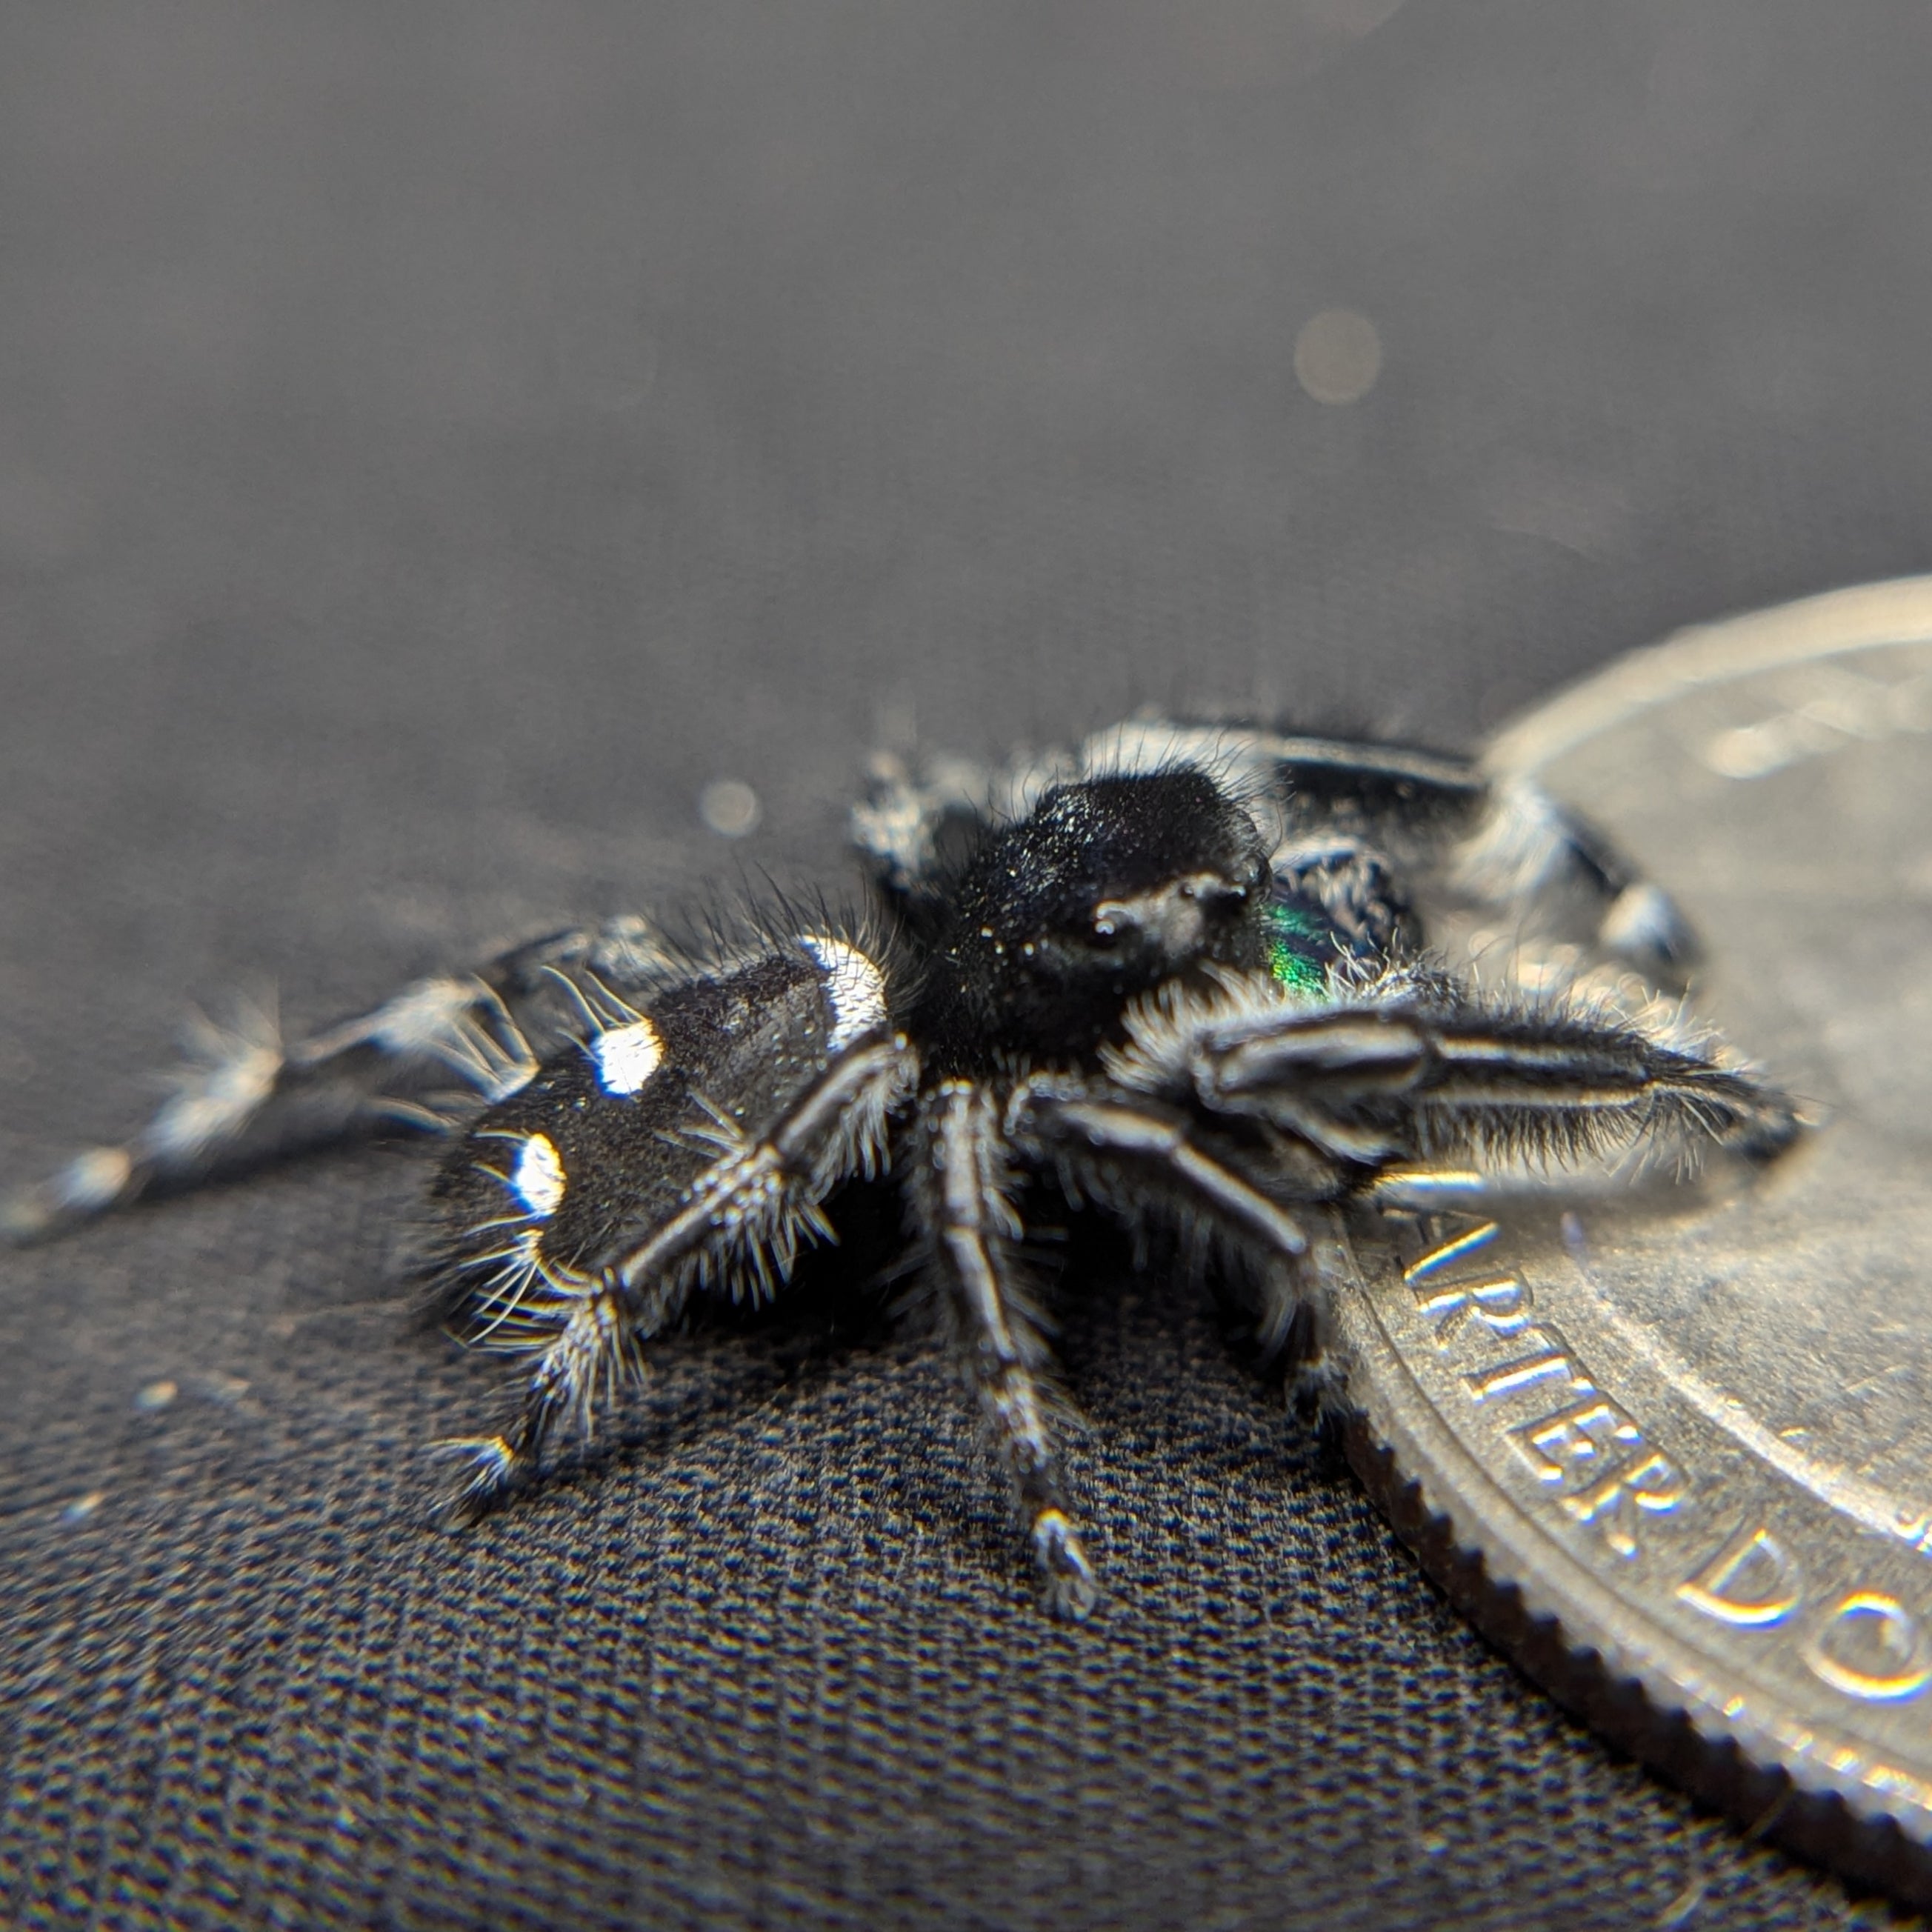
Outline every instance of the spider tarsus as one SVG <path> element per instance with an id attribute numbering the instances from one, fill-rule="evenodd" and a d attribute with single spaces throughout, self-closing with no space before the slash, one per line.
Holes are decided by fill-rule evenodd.
<path id="1" fill-rule="evenodd" d="M 83 1152 L 46 1181 L 14 1191 L 0 1201 L 0 1243 L 22 1246 L 52 1237 L 128 1201 L 136 1190 L 136 1164 L 128 1149 L 102 1146 Z"/>
<path id="2" fill-rule="evenodd" d="M 1734 1130 L 1724 1141 L 1728 1151 L 1755 1168 L 1769 1165 L 1795 1144 L 1810 1124 L 1796 1102 L 1775 1090 L 1756 1090 L 1753 1096 L 1756 1104 L 1742 1114 Z"/>
<path id="3" fill-rule="evenodd" d="M 505 1436 L 445 1438 L 430 1445 L 431 1453 L 441 1459 L 467 1463 L 470 1474 L 442 1498 L 432 1514 L 436 1526 L 456 1532 L 472 1528 L 506 1503 L 526 1485 L 528 1460 Z"/>
<path id="4" fill-rule="evenodd" d="M 1343 1400 L 1347 1380 L 1346 1367 L 1339 1357 L 1330 1353 L 1304 1358 L 1295 1364 L 1285 1378 L 1286 1406 L 1294 1413 L 1316 1418 L 1324 1414 Z"/>
<path id="5" fill-rule="evenodd" d="M 33 1186 L 14 1191 L 0 1200 L 0 1244 L 25 1247 L 49 1238 L 67 1226 L 70 1217 L 63 1216 L 48 1199 L 46 1189 Z"/>
<path id="6" fill-rule="evenodd" d="M 1050 1613 L 1064 1621 L 1078 1622 L 1087 1620 L 1097 1606 L 1101 1593 L 1098 1577 L 1079 1538 L 1064 1512 L 1055 1506 L 1040 1510 L 1034 1519 L 1031 1538 L 1036 1562 L 1042 1576 L 1044 1599 Z"/>

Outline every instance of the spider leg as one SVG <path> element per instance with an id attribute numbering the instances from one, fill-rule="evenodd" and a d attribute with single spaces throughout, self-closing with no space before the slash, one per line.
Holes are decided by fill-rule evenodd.
<path id="1" fill-rule="evenodd" d="M 1024 817 L 1051 784 L 1073 776 L 1077 766 L 1072 754 L 1052 751 L 1021 758 L 998 770 L 958 754 L 928 752 L 913 764 L 896 752 L 880 750 L 868 760 L 865 794 L 850 814 L 850 839 L 882 896 L 918 928 L 929 928 L 944 916 L 949 873 L 974 837 L 990 824 Z"/>
<path id="2" fill-rule="evenodd" d="M 1445 978 L 1400 970 L 1338 998 L 1315 1003 L 1289 1000 L 1259 976 L 1230 976 L 1211 991 L 1175 988 L 1130 1010 L 1127 1046 L 1106 1054 L 1108 1072 L 1126 1087 L 1222 1116 L 1262 1120 L 1334 1164 L 1345 1192 L 1358 1191 L 1392 1168 L 1472 1155 L 1559 1160 L 1669 1141 L 1687 1156 L 1714 1146 L 1748 1160 L 1770 1159 L 1795 1139 L 1802 1124 L 1792 1101 L 1724 1060 L 1710 1042 L 1562 1002 L 1510 1004 L 1480 998 Z"/>
<path id="3" fill-rule="evenodd" d="M 998 1102 L 988 1088 L 967 1080 L 944 1082 L 928 1100 L 920 1124 L 926 1148 L 916 1204 L 956 1325 L 962 1366 L 1016 1486 L 1049 1610 L 1063 1618 L 1084 1620 L 1098 1601 L 1098 1580 L 1070 1516 L 1052 1438 L 1048 1390 L 1049 1354 L 1012 1252 L 1022 1231 L 1012 1198 L 1015 1185 Z"/>
<path id="4" fill-rule="evenodd" d="M 1340 1168 L 1282 1161 L 1277 1148 L 1210 1144 L 1200 1123 L 1181 1108 L 1071 1073 L 1035 1075 L 1016 1089 L 1007 1108 L 1008 1136 L 1028 1165 L 1055 1172 L 1063 1191 L 1076 1202 L 1090 1198 L 1134 1226 L 1158 1202 L 1164 1218 L 1216 1238 L 1260 1300 L 1259 1338 L 1266 1354 L 1288 1357 L 1299 1395 L 1313 1399 L 1326 1393 L 1333 1380 L 1326 1263 L 1320 1242 L 1279 1196 L 1286 1192 L 1298 1207 L 1332 1197 L 1346 1186 Z"/>
<path id="5" fill-rule="evenodd" d="M 892 1028 L 878 968 L 845 942 L 809 934 L 730 971 L 670 988 L 545 1064 L 530 1083 L 488 1113 L 452 1156 L 437 1190 L 451 1232 L 437 1268 L 445 1304 L 473 1344 L 522 1356 L 526 1365 L 518 1411 L 497 1433 L 443 1444 L 471 1466 L 450 1513 L 467 1521 L 540 1475 L 560 1430 L 588 1437 L 599 1408 L 643 1373 L 645 1344 L 678 1317 L 694 1291 L 763 1300 L 788 1279 L 801 1246 L 834 1237 L 823 1206 L 842 1184 L 883 1165 L 888 1118 L 908 1100 L 917 1074 L 911 1050 Z"/>
<path id="6" fill-rule="evenodd" d="M 1525 777 L 1498 777 L 1490 786 L 1482 811 L 1450 856 L 1448 870 L 1452 888 L 1473 904 L 1562 937 L 1570 933 L 1626 962 L 1662 985 L 1681 990 L 1700 954 L 1697 938 L 1683 913 L 1663 888 L 1646 878 L 1605 836 Z"/>
<path id="7" fill-rule="evenodd" d="M 106 1212 L 157 1189 L 179 1189 L 271 1159 L 395 1126 L 441 1131 L 528 1081 L 542 1056 L 580 1028 L 608 986 L 636 986 L 670 970 L 640 920 L 623 919 L 598 928 L 566 930 L 500 953 L 470 970 L 416 980 L 370 1011 L 293 1043 L 283 1041 L 271 1015 L 250 1010 L 226 1029 L 203 1022 L 196 1029 L 194 1061 L 176 1076 L 174 1094 L 129 1141 L 85 1152 L 51 1178 L 0 1202 L 0 1238 L 28 1241 Z"/>
<path id="8" fill-rule="evenodd" d="M 1523 776 L 1491 776 L 1474 761 L 1406 747 L 1358 743 L 1316 736 L 1246 732 L 1228 734 L 1228 745 L 1250 772 L 1266 769 L 1268 790 L 1281 805 L 1285 826 L 1273 862 L 1284 885 L 1320 898 L 1343 932 L 1385 951 L 1408 914 L 1393 878 L 1442 870 L 1454 896 L 1524 929 L 1579 941 L 1626 961 L 1658 982 L 1680 990 L 1699 951 L 1694 933 L 1674 902 L 1599 832 Z"/>
<path id="9" fill-rule="evenodd" d="M 961 758 L 928 758 L 917 774 L 898 754 L 880 750 L 868 760 L 864 796 L 853 807 L 850 822 L 851 841 L 887 901 L 915 912 L 936 910 L 940 892 L 941 854 L 947 831 L 954 824 L 969 827 L 982 821 L 994 787 L 994 776 L 983 767 Z"/>

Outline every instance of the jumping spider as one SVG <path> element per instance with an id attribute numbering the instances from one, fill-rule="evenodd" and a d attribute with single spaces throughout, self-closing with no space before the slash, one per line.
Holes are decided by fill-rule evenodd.
<path id="1" fill-rule="evenodd" d="M 1536 791 L 1487 782 L 1474 765 L 1402 747 L 1148 722 L 994 774 L 958 763 L 877 762 L 854 830 L 876 888 L 868 922 L 777 931 L 680 962 L 634 920 L 563 932 L 408 988 L 371 1012 L 298 1043 L 227 1040 L 124 1147 L 93 1150 L 8 1204 L 6 1226 L 20 1239 L 254 1160 L 404 1123 L 455 1135 L 432 1190 L 436 1298 L 464 1340 L 522 1358 L 521 1406 L 497 1432 L 451 1446 L 466 1465 L 455 1511 L 476 1515 L 542 1474 L 560 1428 L 584 1433 L 695 1292 L 760 1302 L 776 1294 L 805 1244 L 835 1239 L 844 1190 L 862 1176 L 896 1182 L 970 1384 L 1010 1475 L 1049 1606 L 1083 1618 L 1098 1594 L 1054 1454 L 1050 1358 L 1022 1254 L 1028 1192 L 1107 1210 L 1142 1233 L 1178 1233 L 1251 1304 L 1269 1343 L 1295 1342 L 1304 1380 L 1320 1385 L 1328 1328 L 1320 1228 L 1337 1209 L 1396 1208 L 1486 1183 L 1444 1163 L 1547 1164 L 1658 1142 L 1767 1159 L 1798 1130 L 1792 1105 L 1678 1026 L 1565 997 L 1497 997 L 1432 964 L 1424 947 L 1438 915 L 1472 909 L 1669 982 L 1687 961 L 1690 939 L 1667 898 Z"/>

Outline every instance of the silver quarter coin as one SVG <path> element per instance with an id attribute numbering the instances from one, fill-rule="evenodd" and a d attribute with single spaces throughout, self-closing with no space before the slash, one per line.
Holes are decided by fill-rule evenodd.
<path id="1" fill-rule="evenodd" d="M 1765 1174 L 1630 1196 L 1586 1186 L 1566 1208 L 1419 1217 L 1354 1243 L 1358 1275 L 1338 1311 L 1352 1364 L 1352 1451 L 1364 1476 L 1439 1579 L 1487 1632 L 1588 1720 L 1706 1796 L 1810 1852 L 1918 1903 L 1932 1900 L 1932 578 L 1850 590 L 1691 632 L 1623 662 L 1503 730 L 1487 755 L 1498 774 L 1527 774 L 1600 826 L 1686 908 L 1706 944 L 1691 1004 L 1816 1118 L 1818 1130 Z M 1468 937 L 1478 971 L 1538 982 L 1588 968 L 1491 932 Z"/>

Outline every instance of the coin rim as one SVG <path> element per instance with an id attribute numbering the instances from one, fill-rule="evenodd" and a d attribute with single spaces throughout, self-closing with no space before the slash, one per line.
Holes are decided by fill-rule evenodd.
<path id="1" fill-rule="evenodd" d="M 1780 1742 L 1775 1712 L 1742 1708 L 1708 1678 L 1708 1661 L 1616 1594 L 1527 1520 L 1454 1433 L 1385 1334 L 1352 1246 L 1354 1292 L 1336 1311 L 1351 1359 L 1344 1441 L 1358 1475 L 1429 1573 L 1480 1632 L 1592 1728 L 1761 1834 L 1916 1906 L 1932 1905 L 1932 1790 L 1917 1805 L 1880 1796 L 1851 1769 L 1836 1771 L 1815 1749 L 1800 1754 Z M 1480 754 L 1484 770 L 1496 780 L 1532 778 L 1549 763 L 1655 706 L 1765 670 L 1884 646 L 1932 644 L 1932 574 L 1847 587 L 1684 628 L 1577 682 L 1495 733 Z M 1840 1765 L 1877 1766 L 1870 1748 L 1846 1737 L 1835 1753 Z M 1922 1838 L 1904 1828 L 1900 1816 L 1910 1815 Z"/>
<path id="2" fill-rule="evenodd" d="M 1814 662 L 1868 648 L 1932 642 L 1932 574 L 1922 574 L 1845 588 L 1680 629 L 1656 644 L 1632 651 L 1602 670 L 1568 687 L 1493 734 L 1478 755 L 1483 768 L 1492 778 L 1530 778 L 1546 763 L 1648 709 L 1682 694 L 1780 666 Z"/>

